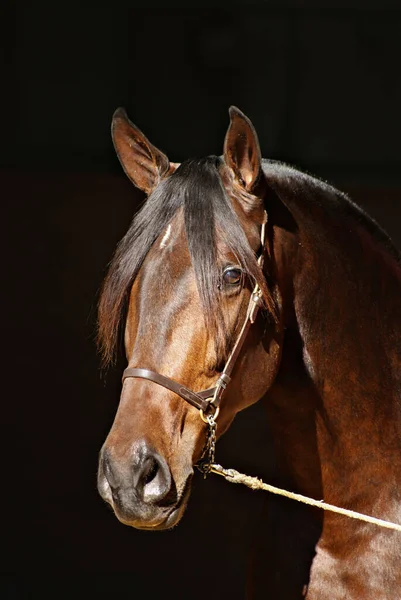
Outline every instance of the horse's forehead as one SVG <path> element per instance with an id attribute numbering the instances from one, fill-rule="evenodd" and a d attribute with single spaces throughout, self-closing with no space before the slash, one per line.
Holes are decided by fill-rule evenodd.
<path id="1" fill-rule="evenodd" d="M 133 283 L 130 296 L 130 307 L 140 314 L 140 307 L 145 307 L 145 311 L 149 314 L 155 311 L 161 314 L 170 313 L 170 306 L 178 307 L 181 302 L 186 301 L 197 290 L 188 249 L 180 242 L 181 235 L 177 235 L 173 221 L 171 224 L 167 225 L 149 252 Z"/>
<path id="2" fill-rule="evenodd" d="M 157 256 L 162 261 L 176 258 L 176 256 L 181 255 L 186 258 L 185 263 L 188 263 L 189 259 L 189 253 L 182 211 L 179 211 L 168 224 L 164 227 L 151 250 L 153 256 Z"/>
<path id="3" fill-rule="evenodd" d="M 144 284 L 163 282 L 174 279 L 176 285 L 181 275 L 187 272 L 191 265 L 191 261 L 187 242 L 183 220 L 179 214 L 172 221 L 165 226 L 156 240 L 145 259 L 143 266 L 141 270 L 144 276 L 142 279 Z"/>
<path id="4" fill-rule="evenodd" d="M 167 257 L 173 252 L 185 251 L 187 245 L 184 225 L 184 221 L 182 215 L 182 211 L 179 212 L 164 228 L 161 232 L 153 247 L 153 252 L 162 257 L 165 255 Z"/>

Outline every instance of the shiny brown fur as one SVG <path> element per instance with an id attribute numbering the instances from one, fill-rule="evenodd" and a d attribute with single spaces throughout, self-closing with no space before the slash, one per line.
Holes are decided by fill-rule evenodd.
<path id="1" fill-rule="evenodd" d="M 213 163 L 253 253 L 257 252 L 264 209 L 269 214 L 262 286 L 266 309 L 251 329 L 224 398 L 218 420 L 218 437 L 226 431 L 237 413 L 259 400 L 265 403 L 276 450 L 279 482 L 292 490 L 351 509 L 401 523 L 401 336 L 399 304 L 401 281 L 400 257 L 383 231 L 350 200 L 335 189 L 286 165 L 262 160 L 256 134 L 247 117 L 233 107 L 222 159 Z M 116 255 L 104 287 L 99 314 L 100 339 L 107 359 L 112 355 L 118 324 L 125 317 L 125 346 L 128 366 L 152 369 L 177 380 L 196 391 L 213 386 L 226 358 L 223 344 L 215 344 L 218 334 L 231 346 L 242 324 L 253 281 L 259 277 L 257 270 L 236 289 L 221 285 L 216 295 L 202 297 L 202 280 L 194 269 L 185 231 L 185 211 L 179 207 L 169 221 L 169 230 L 160 231 L 130 279 L 127 274 L 126 247 Z M 401 597 L 401 534 L 293 503 L 269 498 L 265 520 L 250 563 L 248 597 L 320 600 L 395 600 Z M 205 440 L 205 426 L 196 410 L 169 391 L 147 380 L 125 380 L 115 421 L 101 451 L 99 467 L 99 491 L 123 523 L 145 529 L 165 529 L 177 524 L 186 507 L 194 465 L 200 456 Z M 173 166 L 119 110 L 113 121 L 113 140 L 125 170 L 135 185 L 152 195 L 169 178 L 178 177 L 181 167 Z M 244 266 L 222 227 L 215 226 L 217 274 L 228 265 Z M 216 298 L 221 319 L 207 313 Z"/>

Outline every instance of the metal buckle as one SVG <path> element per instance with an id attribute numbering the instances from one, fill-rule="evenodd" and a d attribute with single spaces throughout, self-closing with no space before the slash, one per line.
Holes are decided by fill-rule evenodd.
<path id="1" fill-rule="evenodd" d="M 206 416 L 203 410 L 204 409 L 200 409 L 200 416 L 203 422 L 207 424 L 211 425 L 210 420 L 216 421 L 220 411 L 220 407 L 215 407 L 212 403 L 214 399 L 214 397 L 212 397 L 205 400 L 209 402 L 209 407 L 212 406 L 215 408 L 215 412 L 212 414 L 207 414 Z"/>

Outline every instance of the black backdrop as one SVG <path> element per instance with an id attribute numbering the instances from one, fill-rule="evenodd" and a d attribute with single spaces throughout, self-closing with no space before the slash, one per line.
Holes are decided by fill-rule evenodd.
<path id="1" fill-rule="evenodd" d="M 96 493 L 96 456 L 111 424 L 117 405 L 122 364 L 101 378 L 94 340 L 97 295 L 109 258 L 143 198 L 124 177 L 113 151 L 109 133 L 111 116 L 116 106 L 125 106 L 132 120 L 175 162 L 195 155 L 220 154 L 228 119 L 228 106 L 234 103 L 251 118 L 259 134 L 264 157 L 286 160 L 329 180 L 365 207 L 401 246 L 401 155 L 400 84 L 401 11 L 394 2 L 325 8 L 319 3 L 249 1 L 245 11 L 239 2 L 204 2 L 201 8 L 124 3 L 33 3 L 23 0 L 1 5 L 2 69 L 1 195 L 7 212 L 3 220 L 2 363 L 2 526 L 1 597 L 13 599 L 49 597 L 113 598 L 119 596 L 157 598 L 168 593 L 177 598 L 243 599 L 247 554 L 263 499 L 261 494 L 230 485 L 216 477 L 196 477 L 189 506 L 180 525 L 170 532 L 150 533 L 131 530 L 118 522 Z M 262 409 L 256 406 L 242 413 L 218 445 L 218 461 L 269 478 L 275 465 Z"/>

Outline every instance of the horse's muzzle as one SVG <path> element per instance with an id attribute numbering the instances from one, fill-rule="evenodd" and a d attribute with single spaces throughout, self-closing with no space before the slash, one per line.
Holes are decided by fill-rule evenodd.
<path id="1" fill-rule="evenodd" d="M 100 456 L 98 475 L 98 490 L 103 499 L 111 505 L 118 519 L 125 524 L 141 529 L 161 529 L 170 528 L 178 522 L 185 507 L 186 493 L 181 494 L 178 498 L 177 490 L 169 468 L 164 458 L 147 445 L 143 440 L 133 447 L 128 460 L 117 460 L 110 449 L 103 447 Z M 185 485 L 185 493 L 189 486 Z"/>

